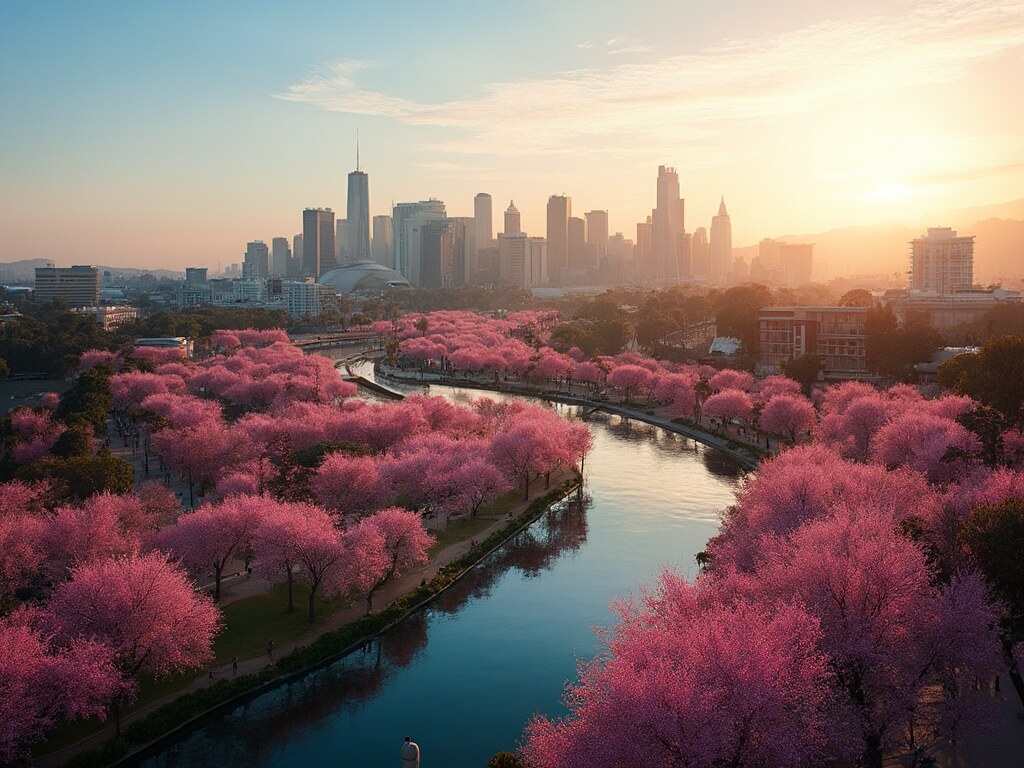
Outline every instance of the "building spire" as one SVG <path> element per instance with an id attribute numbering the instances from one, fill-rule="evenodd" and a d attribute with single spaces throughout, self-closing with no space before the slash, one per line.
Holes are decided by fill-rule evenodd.
<path id="1" fill-rule="evenodd" d="M 720 204 L 719 215 L 722 216 L 728 215 L 724 201 L 724 196 L 723 194 Z"/>
<path id="2" fill-rule="evenodd" d="M 359 130 L 357 126 L 357 139 L 356 143 L 357 157 L 357 165 L 356 172 L 360 171 L 360 162 L 359 139 Z"/>

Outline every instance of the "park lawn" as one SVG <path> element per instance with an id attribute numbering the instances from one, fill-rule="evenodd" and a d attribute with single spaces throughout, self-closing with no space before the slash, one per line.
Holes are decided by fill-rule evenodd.
<path id="1" fill-rule="evenodd" d="M 225 627 L 213 642 L 217 666 L 229 665 L 232 657 L 237 656 L 241 659 L 256 657 L 266 652 L 266 642 L 272 638 L 276 645 L 292 640 L 316 628 L 344 605 L 344 599 L 317 600 L 317 620 L 312 626 L 308 621 L 308 586 L 297 581 L 295 585 L 296 611 L 290 615 L 287 611 L 287 583 L 276 583 L 271 593 L 243 599 L 224 606 L 222 610 Z M 152 702 L 186 688 L 201 674 L 197 669 L 166 677 L 140 676 L 137 696 L 123 712 L 127 715 Z M 38 756 L 57 751 L 88 737 L 110 724 L 95 718 L 60 724 L 51 731 L 46 741 L 39 744 L 33 753 Z M 218 677 L 230 674 L 230 670 L 215 670 Z"/>
<path id="2" fill-rule="evenodd" d="M 431 534 L 436 540 L 435 544 L 430 547 L 428 555 L 432 558 L 446 547 L 450 545 L 475 538 L 493 524 L 495 520 L 503 518 L 516 506 L 523 503 L 518 490 L 512 490 L 492 502 L 481 507 L 475 518 L 463 517 L 450 522 L 446 529 L 437 531 L 431 530 Z"/>
<path id="3" fill-rule="evenodd" d="M 272 639 L 277 647 L 284 643 L 316 629 L 334 613 L 345 605 L 344 599 L 340 597 L 329 600 L 323 598 L 322 592 L 318 592 L 316 602 L 316 620 L 312 625 L 308 621 L 308 587 L 297 578 L 294 585 L 295 612 L 287 613 L 287 586 L 285 582 L 276 583 L 270 593 L 258 595 L 233 602 L 222 608 L 225 627 L 213 642 L 217 665 L 230 664 L 232 656 L 237 656 L 241 659 L 254 658 L 266 653 L 267 642 Z"/>

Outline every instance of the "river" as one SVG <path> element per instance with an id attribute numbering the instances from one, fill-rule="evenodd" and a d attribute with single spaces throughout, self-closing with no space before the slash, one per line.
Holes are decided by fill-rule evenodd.
<path id="1" fill-rule="evenodd" d="M 398 748 L 407 734 L 421 745 L 424 766 L 481 767 L 497 750 L 514 749 L 526 723 L 535 712 L 558 716 L 565 711 L 561 699 L 565 682 L 576 677 L 577 661 L 591 659 L 600 649 L 595 629 L 615 620 L 609 605 L 614 598 L 634 594 L 666 566 L 691 575 L 696 574 L 695 556 L 717 529 L 719 511 L 731 503 L 744 471 L 728 456 L 656 427 L 601 413 L 588 417 L 595 444 L 586 461 L 583 503 L 562 503 L 504 546 L 426 610 L 350 656 L 217 715 L 166 743 L 160 752 L 140 763 L 148 768 L 331 766 L 398 766 Z M 458 401 L 485 394 L 434 386 L 430 392 Z M 566 415 L 576 416 L 575 408 L 558 406 Z"/>

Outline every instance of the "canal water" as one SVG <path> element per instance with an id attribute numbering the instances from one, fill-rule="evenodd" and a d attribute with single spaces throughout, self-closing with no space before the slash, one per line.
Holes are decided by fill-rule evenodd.
<path id="1" fill-rule="evenodd" d="M 316 766 L 395 766 L 404 735 L 420 743 L 424 766 L 483 767 L 495 751 L 515 748 L 525 725 L 534 714 L 559 715 L 565 711 L 561 698 L 566 682 L 576 677 L 577 664 L 601 651 L 595 629 L 613 623 L 610 601 L 636 593 L 666 566 L 693 576 L 698 571 L 694 558 L 717 528 L 719 511 L 731 504 L 744 472 L 730 457 L 662 429 L 598 412 L 586 418 L 595 442 L 586 460 L 583 500 L 559 505 L 496 552 L 432 606 L 350 656 L 216 716 L 167 743 L 161 752 L 141 763 L 148 768 L 194 768 Z M 484 394 L 434 386 L 429 393 L 460 401 Z M 557 406 L 568 417 L 579 417 L 575 408 Z"/>

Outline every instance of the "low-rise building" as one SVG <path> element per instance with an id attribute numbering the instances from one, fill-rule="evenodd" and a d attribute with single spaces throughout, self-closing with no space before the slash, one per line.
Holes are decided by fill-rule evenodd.
<path id="1" fill-rule="evenodd" d="M 762 307 L 759 317 L 759 358 L 757 368 L 760 374 L 779 373 L 784 362 L 809 354 L 816 354 L 821 360 L 826 378 L 858 378 L 867 376 L 865 341 L 865 322 L 868 310 L 861 307 Z"/>
<path id="2" fill-rule="evenodd" d="M 286 281 L 282 283 L 282 296 L 285 308 L 289 315 L 296 316 L 307 316 L 315 317 L 320 315 L 330 308 L 336 305 L 336 290 L 328 284 L 319 283 L 311 277 L 301 281 Z"/>
<path id="3" fill-rule="evenodd" d="M 139 311 L 133 306 L 116 306 L 87 307 L 74 309 L 77 314 L 92 315 L 104 330 L 109 330 L 136 321 L 139 317 Z"/>
<path id="4" fill-rule="evenodd" d="M 97 267 L 76 265 L 68 268 L 61 268 L 50 266 L 35 269 L 35 300 L 42 302 L 51 302 L 55 299 L 64 298 L 71 308 L 97 306 L 99 299 L 99 272 Z"/>

